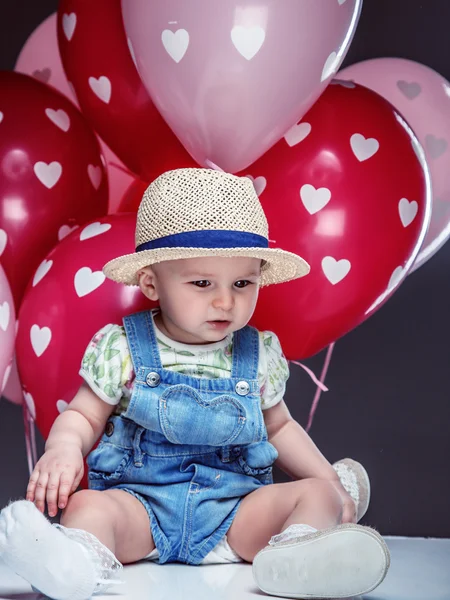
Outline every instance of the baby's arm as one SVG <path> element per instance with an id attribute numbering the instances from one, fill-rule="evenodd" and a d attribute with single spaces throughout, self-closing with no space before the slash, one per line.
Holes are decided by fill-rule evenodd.
<path id="1" fill-rule="evenodd" d="M 62 509 L 67 505 L 69 495 L 76 490 L 83 476 L 84 470 L 83 457 L 87 455 L 103 431 L 106 422 L 115 407 L 100 399 L 84 382 L 66 410 L 58 416 L 52 427 L 45 445 L 45 452 L 36 465 L 31 475 L 27 490 L 26 500 L 34 501 L 37 507 L 43 512 L 47 500 L 49 516 L 55 516 L 57 512 L 57 506 Z"/>
<path id="2" fill-rule="evenodd" d="M 318 478 L 330 481 L 341 496 L 343 506 L 342 523 L 352 522 L 356 524 L 356 506 L 354 501 L 344 488 L 336 472 L 305 431 L 291 416 L 285 403 L 283 399 L 279 403 L 263 412 L 270 442 L 277 449 L 279 456 L 275 464 L 294 479 Z"/>
<path id="3" fill-rule="evenodd" d="M 283 399 L 274 406 L 263 411 L 266 426 L 270 443 L 275 446 L 279 455 L 276 464 L 294 480 L 309 478 L 318 478 L 339 481 L 337 474 L 331 465 L 317 447 L 309 436 L 296 420 L 292 418 Z"/>

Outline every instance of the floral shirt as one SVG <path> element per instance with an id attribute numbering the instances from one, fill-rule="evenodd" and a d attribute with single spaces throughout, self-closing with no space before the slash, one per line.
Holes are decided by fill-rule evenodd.
<path id="1" fill-rule="evenodd" d="M 79 373 L 95 393 L 108 404 L 116 405 L 115 414 L 119 414 L 125 411 L 130 399 L 135 376 L 126 334 L 123 327 L 115 324 L 108 324 L 96 333 L 90 342 L 83 357 Z M 190 345 L 171 340 L 155 326 L 162 367 L 167 369 L 191 376 L 203 378 L 231 377 L 233 334 L 216 343 L 201 345 Z M 263 410 L 272 407 L 283 398 L 289 373 L 288 365 L 276 335 L 268 331 L 259 332 L 259 354 L 258 377 L 261 393 L 261 406 Z"/>

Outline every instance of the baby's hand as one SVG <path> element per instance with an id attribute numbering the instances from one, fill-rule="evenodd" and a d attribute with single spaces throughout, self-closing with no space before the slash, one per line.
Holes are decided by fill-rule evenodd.
<path id="1" fill-rule="evenodd" d="M 31 475 L 27 489 L 26 499 L 32 501 L 42 513 L 45 509 L 45 501 L 47 501 L 49 517 L 57 515 L 58 507 L 62 509 L 66 507 L 69 495 L 77 489 L 84 472 L 83 454 L 80 448 L 73 444 L 63 444 L 47 450 L 37 463 Z"/>

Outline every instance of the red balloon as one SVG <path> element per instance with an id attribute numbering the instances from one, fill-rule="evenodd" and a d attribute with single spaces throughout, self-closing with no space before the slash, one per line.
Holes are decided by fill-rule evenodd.
<path id="1" fill-rule="evenodd" d="M 48 86 L 28 76 L 13 72 L 2 71 L 0 76 L 0 253 L 2 264 L 8 277 L 16 305 L 19 306 L 28 280 L 42 259 L 58 241 L 73 228 L 106 213 L 108 204 L 108 185 L 96 137 L 80 113 L 70 101 Z"/>
<path id="2" fill-rule="evenodd" d="M 120 323 L 124 315 L 155 306 L 142 293 L 137 286 L 127 287 L 105 278 L 101 270 L 106 262 L 119 255 L 134 252 L 135 213 L 109 215 L 77 230 L 52 250 L 40 265 L 28 287 L 20 309 L 16 348 L 17 363 L 26 401 L 41 433 L 46 438 L 55 419 L 72 399 L 82 382 L 78 374 L 84 352 L 95 332 L 108 323 Z"/>
<path id="3" fill-rule="evenodd" d="M 83 114 L 105 142 L 132 171 L 144 179 L 151 181 L 163 172 L 173 168 L 197 166 L 157 110 L 140 79 L 128 47 L 122 16 L 120 0 L 97 0 L 91 3 L 84 0 L 60 0 L 58 12 L 58 40 L 63 65 L 68 79 L 73 85 Z"/>
<path id="4" fill-rule="evenodd" d="M 361 86 L 344 82 L 330 85 L 315 105 L 286 136 L 241 175 L 251 174 L 268 219 L 271 245 L 299 254 L 311 264 L 311 273 L 303 279 L 262 289 L 252 322 L 257 328 L 273 330 L 279 336 L 286 356 L 292 360 L 311 356 L 361 323 L 385 301 L 405 278 L 419 250 L 429 222 L 431 207 L 429 179 L 421 149 L 408 126 L 390 104 L 379 95 Z"/>
<path id="5" fill-rule="evenodd" d="M 140 203 L 143 195 L 149 184 L 139 179 L 135 179 L 130 185 L 123 195 L 120 203 L 117 210 L 118 213 L 127 212 L 137 212 Z"/>

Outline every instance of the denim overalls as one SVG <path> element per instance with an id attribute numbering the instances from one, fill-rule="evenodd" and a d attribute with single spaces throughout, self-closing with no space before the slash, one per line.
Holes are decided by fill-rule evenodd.
<path id="1" fill-rule="evenodd" d="M 89 488 L 100 490 L 115 488 L 127 490 L 141 501 L 149 514 L 151 530 L 161 563 L 176 561 L 198 565 L 226 534 L 244 496 L 266 484 L 272 483 L 272 465 L 277 457 L 277 451 L 268 441 L 261 408 L 258 372 L 259 336 L 256 330 L 248 326 L 234 333 L 233 342 L 232 373 L 230 378 L 204 379 L 181 374 L 162 368 L 151 312 L 145 311 L 124 318 L 125 329 L 136 376 L 130 402 L 125 413 L 109 418 L 100 445 L 88 456 Z"/>

